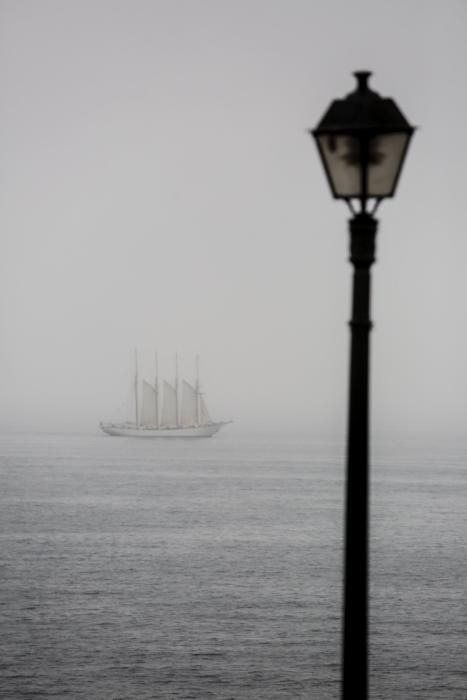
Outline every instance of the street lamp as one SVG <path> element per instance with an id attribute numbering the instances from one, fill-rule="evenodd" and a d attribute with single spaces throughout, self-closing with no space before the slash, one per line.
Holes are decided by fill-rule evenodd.
<path id="1" fill-rule="evenodd" d="M 333 196 L 346 201 L 353 215 L 350 221 L 350 260 L 354 268 L 351 328 L 350 380 L 347 449 L 345 539 L 343 656 L 342 665 L 342 700 L 366 700 L 368 687 L 367 637 L 368 619 L 368 509 L 369 487 L 368 460 L 368 373 L 370 317 L 370 268 L 374 260 L 377 223 L 374 214 L 382 199 L 394 196 L 411 137 L 414 131 L 392 99 L 382 98 L 368 87 L 369 71 L 354 72 L 357 82 L 357 88 L 343 99 L 333 101 L 316 128 L 310 132 L 315 139 Z"/>

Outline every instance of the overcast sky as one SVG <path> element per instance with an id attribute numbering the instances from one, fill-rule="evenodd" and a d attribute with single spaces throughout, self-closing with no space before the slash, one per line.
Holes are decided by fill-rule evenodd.
<path id="1" fill-rule="evenodd" d="M 307 128 L 314 127 L 331 100 L 353 90 L 352 70 L 373 70 L 372 88 L 395 99 L 409 120 L 418 127 L 395 198 L 379 208 L 378 261 L 373 269 L 372 420 L 375 430 L 460 431 L 466 430 L 467 284 L 467 130 L 466 126 L 467 2 L 402 0 L 394 2 L 317 0 L 6 0 L 0 3 L 1 184 L 0 328 L 1 426 L 20 428 L 95 430 L 98 420 L 111 417 L 127 398 L 133 369 L 133 348 L 138 345 L 143 374 L 152 379 L 154 349 L 159 349 L 161 372 L 171 379 L 175 350 L 188 380 L 194 375 L 194 353 L 200 352 L 203 387 L 213 416 L 239 425 L 338 430 L 345 427 L 351 270 L 348 261 L 347 208 L 332 199 Z"/>

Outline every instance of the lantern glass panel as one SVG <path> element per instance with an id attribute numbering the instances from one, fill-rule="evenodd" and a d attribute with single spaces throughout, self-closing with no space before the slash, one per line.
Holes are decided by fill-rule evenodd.
<path id="1" fill-rule="evenodd" d="M 320 134 L 317 139 L 322 159 L 335 197 L 347 198 L 360 196 L 362 187 L 360 143 L 358 139 L 349 135 Z"/>
<path id="2" fill-rule="evenodd" d="M 388 133 L 374 137 L 369 140 L 368 156 L 368 177 L 367 196 L 376 198 L 392 196 L 394 192 L 395 187 L 410 136 L 408 133 Z"/>

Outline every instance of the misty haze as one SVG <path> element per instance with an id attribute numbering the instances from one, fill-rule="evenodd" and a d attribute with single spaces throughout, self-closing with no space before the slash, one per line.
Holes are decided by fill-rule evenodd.
<path id="1" fill-rule="evenodd" d="M 237 699 L 332 699 L 340 697 L 344 507 L 352 268 L 349 262 L 348 207 L 333 199 L 311 134 L 330 102 L 355 90 L 354 70 L 372 70 L 371 88 L 395 99 L 416 129 L 395 196 L 383 201 L 377 212 L 376 264 L 372 267 L 370 393 L 370 698 L 465 700 L 466 616 L 464 598 L 467 376 L 465 181 L 467 91 L 462 80 L 467 58 L 467 6 L 459 0 L 444 3 L 278 0 L 132 0 L 0 0 L 1 167 L 0 428 L 2 572 L 1 698 Z M 131 425 L 131 430 L 192 430 L 201 440 L 139 440 L 99 426 Z"/>

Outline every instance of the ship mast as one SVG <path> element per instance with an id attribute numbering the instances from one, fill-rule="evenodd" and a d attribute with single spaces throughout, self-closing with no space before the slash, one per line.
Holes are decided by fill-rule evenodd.
<path id="1" fill-rule="evenodd" d="M 200 393 L 199 370 L 199 356 L 197 353 L 196 358 L 196 373 L 195 396 L 195 424 L 199 426 L 200 420 Z"/>
<path id="2" fill-rule="evenodd" d="M 174 384 L 175 388 L 175 408 L 176 426 L 179 427 L 179 412 L 178 385 L 179 381 L 178 376 L 178 353 L 175 353 L 175 380 Z"/>
<path id="3" fill-rule="evenodd" d="M 139 429 L 139 410 L 138 387 L 138 359 L 137 350 L 135 347 L 135 376 L 134 381 L 135 403 L 135 418 L 136 428 Z"/>
<path id="4" fill-rule="evenodd" d="M 156 427 L 158 430 L 160 426 L 159 423 L 159 393 L 158 360 L 158 354 L 156 350 L 155 357 L 155 366 L 156 370 L 154 387 L 155 391 L 155 421 Z"/>

